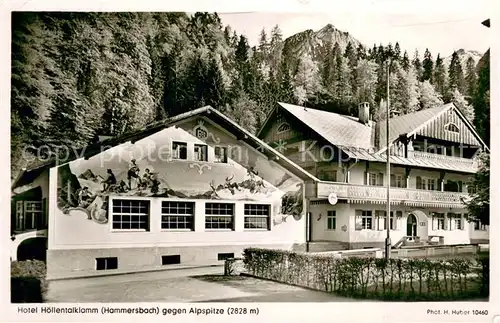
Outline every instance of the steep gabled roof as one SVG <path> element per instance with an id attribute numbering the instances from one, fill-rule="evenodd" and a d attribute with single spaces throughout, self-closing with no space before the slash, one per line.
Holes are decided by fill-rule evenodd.
<path id="1" fill-rule="evenodd" d="M 300 178 L 308 180 L 319 181 L 318 179 L 283 155 L 249 132 L 232 120 L 220 112 L 210 106 L 206 106 L 147 125 L 143 128 L 119 137 L 115 137 L 81 148 L 77 153 L 62 160 L 54 157 L 46 161 L 36 161 L 22 171 L 18 177 L 12 184 L 12 189 L 22 185 L 26 180 L 33 179 L 47 169 L 67 163 L 80 158 L 89 158 L 111 148 L 129 141 L 135 142 L 162 130 L 167 127 L 173 126 L 179 122 L 195 116 L 204 116 L 217 122 L 239 138 L 240 139 L 270 158 L 274 156 L 275 162 L 279 164 Z"/>
<path id="2" fill-rule="evenodd" d="M 418 128 L 425 124 L 449 109 L 454 105 L 452 104 L 447 104 L 442 106 L 427 109 L 395 117 L 389 119 L 389 142 L 390 144 L 400 137 L 400 135 L 407 134 L 414 131 Z M 380 143 L 379 148 L 386 148 L 386 124 L 385 120 L 380 123 L 379 142 Z"/>
<path id="3" fill-rule="evenodd" d="M 372 128 L 359 122 L 357 118 L 352 117 L 330 112 L 307 108 L 295 105 L 288 104 L 279 102 L 279 105 L 298 119 L 304 123 L 330 143 L 337 146 L 349 146 L 368 149 L 372 148 Z"/>

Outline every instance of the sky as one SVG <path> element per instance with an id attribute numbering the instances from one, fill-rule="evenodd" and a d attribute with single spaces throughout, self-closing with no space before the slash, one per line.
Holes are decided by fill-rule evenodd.
<path id="1" fill-rule="evenodd" d="M 329 13 L 311 12 L 302 13 L 288 12 L 267 12 L 227 13 L 219 12 L 223 25 L 229 25 L 238 32 L 247 36 L 251 45 L 257 44 L 260 32 L 264 27 L 268 33 L 278 23 L 285 37 L 309 29 L 317 31 L 329 23 L 338 29 L 347 32 L 367 46 L 372 47 L 374 43 L 378 44 L 399 43 L 402 51 L 407 50 L 410 57 L 418 50 L 421 58 L 427 47 L 435 58 L 439 52 L 442 57 L 450 56 L 457 49 L 475 50 L 483 54 L 490 46 L 490 29 L 480 23 L 489 17 L 487 12 L 476 10 L 466 11 L 434 12 L 424 15 L 417 11 L 413 11 L 413 13 L 401 12 L 394 13 L 385 11 L 374 12 L 360 11 L 344 7 L 342 11 L 324 10 Z"/>

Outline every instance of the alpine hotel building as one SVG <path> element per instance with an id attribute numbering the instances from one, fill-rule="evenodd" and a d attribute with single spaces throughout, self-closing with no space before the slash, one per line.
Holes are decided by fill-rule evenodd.
<path id="1" fill-rule="evenodd" d="M 477 153 L 489 150 L 470 124 L 453 104 L 390 118 L 390 148 L 391 177 L 386 176 L 385 122 L 377 123 L 371 121 L 368 104 L 360 104 L 358 118 L 283 103 L 279 102 L 255 137 L 216 109 L 204 107 L 165 120 L 119 138 L 108 138 L 84 148 L 72 158 L 38 161 L 21 173 L 12 185 L 11 260 L 20 260 L 32 257 L 46 259 L 49 279 L 218 264 L 228 257 L 239 256 L 245 247 L 277 248 L 300 251 L 316 251 L 383 247 L 385 238 L 386 182 L 391 181 L 391 202 L 390 228 L 393 248 L 430 244 L 464 244 L 488 242 L 488 228 L 480 223 L 468 221 L 462 199 L 468 197 L 470 178 L 477 170 Z"/>

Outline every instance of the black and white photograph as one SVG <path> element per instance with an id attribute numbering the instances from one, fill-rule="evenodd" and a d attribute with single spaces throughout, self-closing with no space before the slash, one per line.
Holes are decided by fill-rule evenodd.
<path id="1" fill-rule="evenodd" d="M 499 276 L 490 270 L 490 235 L 495 236 L 496 219 L 490 225 L 490 156 L 493 149 L 490 109 L 490 61 L 493 13 L 482 3 L 476 8 L 471 0 L 463 10 L 427 10 L 433 3 L 423 0 L 420 10 L 390 11 L 389 6 L 366 1 L 366 6 L 347 2 L 312 11 L 234 11 L 215 6 L 211 9 L 172 10 L 168 6 L 138 9 L 40 10 L 41 0 L 35 10 L 21 6 L 8 12 L 8 78 L 5 123 L 10 135 L 10 197 L 10 230 L 2 245 L 3 258 L 9 259 L 10 310 L 27 321 L 49 314 L 103 320 L 119 314 L 127 320 L 146 318 L 220 321 L 232 315 L 265 319 L 270 313 L 266 303 L 287 303 L 279 315 L 310 302 L 341 311 L 363 311 L 358 303 L 404 306 L 428 304 L 413 315 L 411 311 L 396 313 L 399 321 L 426 320 L 490 322 L 495 314 L 490 277 Z"/>

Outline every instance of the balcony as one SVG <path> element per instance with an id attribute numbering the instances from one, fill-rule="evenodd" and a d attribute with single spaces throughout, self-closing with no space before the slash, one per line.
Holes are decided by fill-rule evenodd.
<path id="1" fill-rule="evenodd" d="M 408 158 L 418 159 L 430 162 L 445 162 L 457 165 L 464 167 L 477 168 L 478 166 L 477 160 L 473 159 L 444 155 L 426 152 L 420 151 L 408 151 Z"/>
<path id="2" fill-rule="evenodd" d="M 465 193 L 421 190 L 401 188 L 390 188 L 390 196 L 391 204 L 396 205 L 400 204 L 415 207 L 441 207 L 462 208 L 464 206 L 460 199 L 464 198 L 467 199 L 469 195 Z M 350 203 L 366 203 L 385 204 L 387 200 L 387 188 L 384 186 L 371 186 L 350 184 L 327 182 L 317 182 L 316 193 L 317 198 L 327 198 L 330 193 L 336 193 L 339 200 L 346 200 Z"/>

